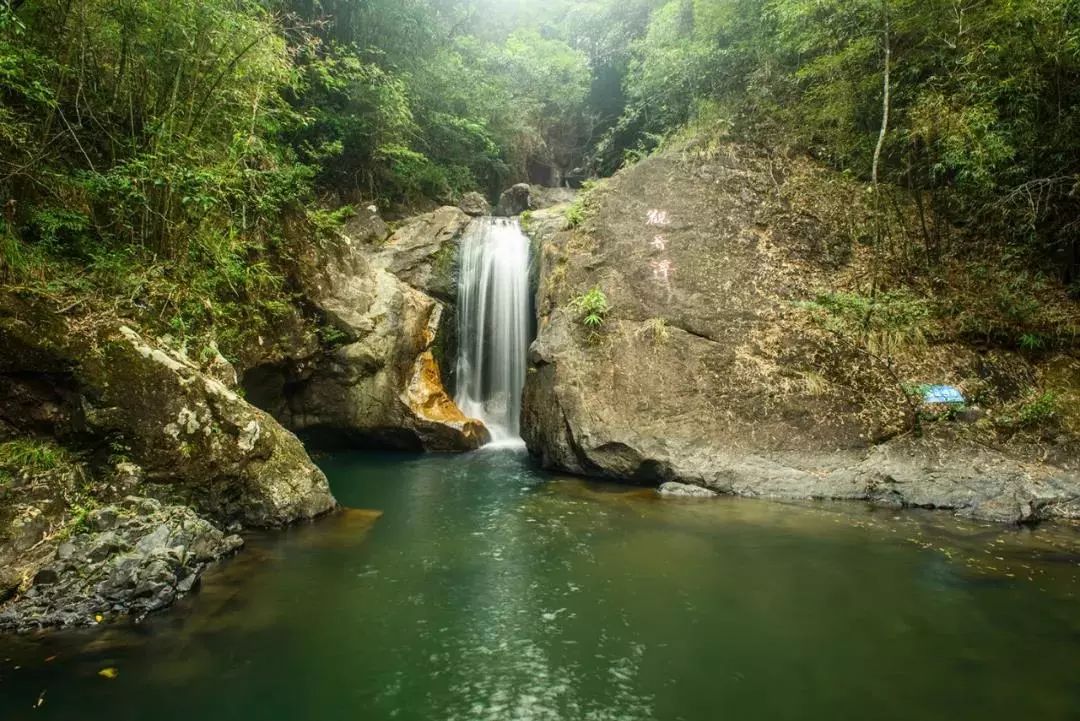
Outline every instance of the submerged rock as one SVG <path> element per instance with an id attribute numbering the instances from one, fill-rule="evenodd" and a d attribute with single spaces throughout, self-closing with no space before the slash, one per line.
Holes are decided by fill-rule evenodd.
<path id="1" fill-rule="evenodd" d="M 699 486 L 675 482 L 667 482 L 660 485 L 657 492 L 662 497 L 685 498 L 710 498 L 718 495 L 715 491 Z"/>

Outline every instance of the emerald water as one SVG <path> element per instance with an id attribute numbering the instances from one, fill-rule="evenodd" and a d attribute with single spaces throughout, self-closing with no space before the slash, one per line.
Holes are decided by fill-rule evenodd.
<path id="1" fill-rule="evenodd" d="M 158 720 L 565 720 L 570 721 L 849 719 L 1076 719 L 1080 714 L 1080 612 L 1076 539 L 1068 529 L 1008 530 L 960 522 L 942 514 L 872 511 L 857 504 L 796 505 L 747 500 L 660 501 L 647 490 L 612 487 L 541 474 L 519 452 L 504 449 L 461 456 L 340 455 L 322 461 L 341 503 L 382 513 L 351 512 L 288 532 L 252 538 L 245 553 L 207 573 L 201 590 L 172 610 L 148 619 L 44 636 L 0 638 L 0 719 Z"/>

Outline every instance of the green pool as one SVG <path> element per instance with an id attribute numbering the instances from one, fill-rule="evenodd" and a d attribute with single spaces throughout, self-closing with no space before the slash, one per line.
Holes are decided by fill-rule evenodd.
<path id="1" fill-rule="evenodd" d="M 252 538 L 245 553 L 207 574 L 200 592 L 140 624 L 109 625 L 40 637 L 0 638 L 0 719 L 153 720 L 479 721 L 484 720 L 661 721 L 895 719 L 929 721 L 1080 718 L 1080 557 L 1072 552 L 1080 543 L 1071 529 L 1010 530 L 957 521 L 944 514 L 873 511 L 857 504 L 784 504 L 749 500 L 661 501 L 645 490 L 588 483 L 539 473 L 520 451 L 502 449 L 461 456 L 341 455 L 322 460 L 339 501 L 358 510 L 284 533 Z"/>

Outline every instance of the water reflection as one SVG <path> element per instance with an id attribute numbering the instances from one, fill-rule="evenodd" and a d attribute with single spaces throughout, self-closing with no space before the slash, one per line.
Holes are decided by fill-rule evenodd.
<path id="1" fill-rule="evenodd" d="M 737 499 L 661 501 L 649 492 L 539 474 L 519 452 L 491 451 L 462 456 L 337 456 L 323 462 L 341 501 L 380 512 L 354 511 L 285 533 L 253 538 L 244 554 L 208 574 L 200 593 L 145 623 L 0 642 L 0 718 L 109 719 L 448 719 L 592 719 L 830 719 L 870 715 L 882 719 L 1074 719 L 1080 696 L 1073 672 L 1080 660 L 1080 614 L 1076 614 L 1077 535 L 1065 525 L 1024 532 L 956 521 L 944 514 L 871 511 L 856 504 L 780 504 Z M 111 682 L 96 675 L 105 666 L 120 671 Z M 45 705 L 30 709 L 45 690 Z"/>

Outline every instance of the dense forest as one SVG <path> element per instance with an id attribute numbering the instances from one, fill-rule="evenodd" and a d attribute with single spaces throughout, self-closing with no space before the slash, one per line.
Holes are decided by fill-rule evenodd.
<path id="1" fill-rule="evenodd" d="M 0 719 L 467 719 L 714 720 L 718 706 L 743 719 L 874 717 L 929 720 L 1080 719 L 1080 618 L 1075 611 L 1080 555 L 1080 0 L 0 0 Z"/>
<path id="2" fill-rule="evenodd" d="M 354 206 L 374 204 L 390 215 L 454 201 L 473 189 L 492 197 L 513 181 L 570 184 L 608 175 L 681 135 L 737 137 L 781 153 L 808 153 L 871 186 L 881 215 L 907 216 L 903 243 L 882 241 L 884 231 L 866 231 L 891 276 L 917 277 L 953 258 L 983 258 L 996 272 L 986 286 L 1007 289 L 1002 314 L 1029 317 L 1046 283 L 1061 281 L 1077 290 L 1080 262 L 1080 2 L 1067 0 L 605 0 L 536 3 L 523 0 L 209 0 L 7 0 L 0 5 L 0 272 L 8 283 L 33 285 L 55 295 L 102 293 L 155 309 L 180 336 L 223 319 L 271 319 L 284 282 L 273 259 L 289 254 L 288 222 L 302 216 L 316 229 L 333 227 Z M 1049 344 L 1076 325 L 1058 319 L 1014 335 L 1033 347 Z"/>

